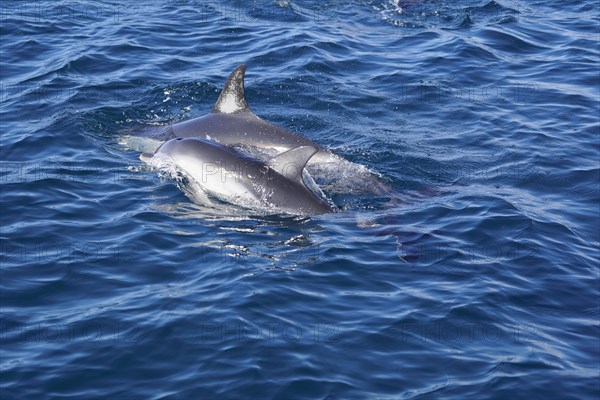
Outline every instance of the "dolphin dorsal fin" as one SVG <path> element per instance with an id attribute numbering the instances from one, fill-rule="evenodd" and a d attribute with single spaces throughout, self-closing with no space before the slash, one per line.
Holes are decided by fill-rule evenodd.
<path id="1" fill-rule="evenodd" d="M 230 114 L 242 112 L 249 112 L 251 111 L 246 101 L 244 91 L 244 79 L 246 67 L 246 64 L 241 64 L 233 70 L 223 88 L 220 95 L 211 112 L 214 113 L 225 113 Z"/>
<path id="2" fill-rule="evenodd" d="M 314 146 L 300 146 L 289 150 L 274 157 L 267 161 L 266 164 L 275 171 L 289 179 L 304 184 L 302 177 L 302 171 L 311 157 L 320 150 Z"/>

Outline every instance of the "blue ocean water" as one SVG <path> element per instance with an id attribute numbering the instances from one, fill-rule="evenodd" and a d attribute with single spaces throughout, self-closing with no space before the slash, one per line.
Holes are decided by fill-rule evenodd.
<path id="1" fill-rule="evenodd" d="M 599 286 L 600 9 L 596 1 L 390 1 L 218 1 L 171 0 L 139 2 L 43 1 L 5 1 L 0 6 L 1 142 L 0 399 L 49 398 L 226 398 L 319 399 L 530 398 L 592 399 L 600 397 Z M 140 125 L 159 125 L 203 115 L 211 109 L 229 72 L 238 64 L 247 63 L 246 95 L 255 114 L 300 134 L 373 171 L 393 192 L 385 196 L 334 188 L 326 190 L 343 211 L 334 214 L 306 217 L 215 214 L 193 203 L 173 181 L 143 167 L 138 152 L 122 142 L 123 132 Z"/>

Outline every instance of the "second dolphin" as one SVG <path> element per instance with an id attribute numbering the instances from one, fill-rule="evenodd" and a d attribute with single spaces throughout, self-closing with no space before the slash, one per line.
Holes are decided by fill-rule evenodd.
<path id="1" fill-rule="evenodd" d="M 143 153 L 140 158 L 145 162 L 154 167 L 160 166 L 162 161 L 172 162 L 187 178 L 192 180 L 209 194 L 227 202 L 247 207 L 260 207 L 272 211 L 300 215 L 329 213 L 334 211 L 334 207 L 311 191 L 304 182 L 303 171 L 309 159 L 320 150 L 314 146 L 299 146 L 280 154 L 264 163 L 232 148 L 212 141 L 199 138 L 176 138 L 166 142 L 159 147 L 154 154 Z"/>

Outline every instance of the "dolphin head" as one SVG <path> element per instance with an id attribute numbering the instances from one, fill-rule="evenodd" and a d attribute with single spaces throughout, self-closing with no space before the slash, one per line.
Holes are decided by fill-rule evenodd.
<path id="1" fill-rule="evenodd" d="M 229 149 L 214 142 L 198 138 L 175 138 L 165 142 L 158 147 L 154 154 L 144 153 L 139 156 L 141 160 L 148 163 L 156 157 L 167 157 L 175 163 L 179 165 L 188 161 L 192 160 L 196 163 L 211 162 L 216 159 L 215 155 L 218 150 L 218 152 L 233 153 Z M 230 154 L 233 158 L 236 155 Z"/>

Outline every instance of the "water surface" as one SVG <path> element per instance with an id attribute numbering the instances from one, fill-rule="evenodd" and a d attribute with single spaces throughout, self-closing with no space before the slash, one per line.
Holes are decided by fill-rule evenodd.
<path id="1" fill-rule="evenodd" d="M 140 3 L 73 1 L 2 2 L 1 9 L 1 280 L 0 396 L 4 399 L 45 398 L 383 398 L 597 398 L 599 394 L 599 120 L 599 8 L 595 1 L 524 2 L 520 1 L 283 1 L 223 2 L 165 0 Z M 173 181 L 143 167 L 137 151 L 123 141 L 123 133 L 143 124 L 158 125 L 204 115 L 212 107 L 229 72 L 239 63 L 247 63 L 246 93 L 251 109 L 261 117 L 300 134 L 373 171 L 392 189 L 392 196 L 344 192 L 343 182 L 324 188 L 343 212 L 313 217 L 217 212 L 194 204 Z"/>

